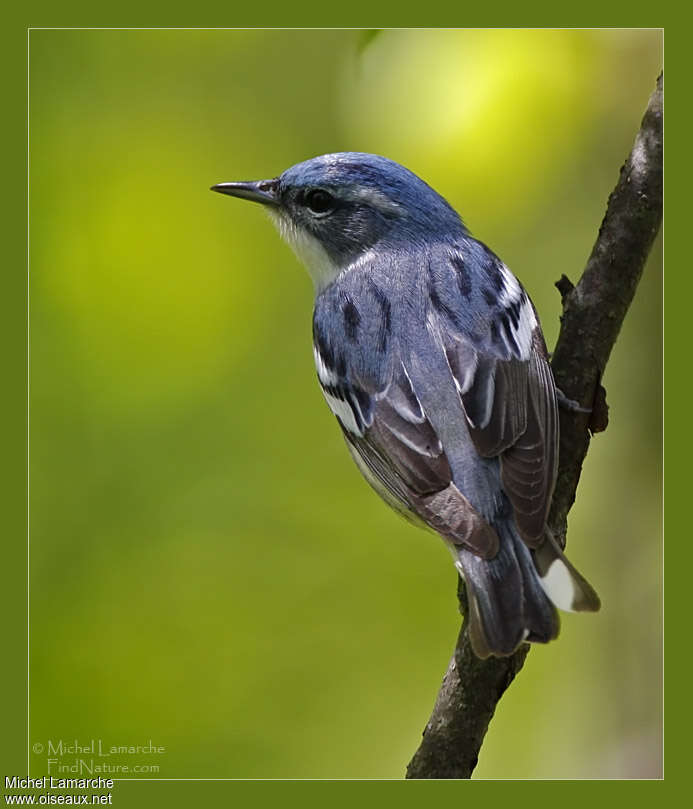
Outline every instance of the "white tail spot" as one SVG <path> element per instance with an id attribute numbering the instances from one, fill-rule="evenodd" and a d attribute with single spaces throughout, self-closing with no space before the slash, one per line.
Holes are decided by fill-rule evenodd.
<path id="1" fill-rule="evenodd" d="M 555 606 L 564 611 L 575 611 L 574 604 L 578 595 L 571 572 L 561 559 L 553 560 L 545 575 L 539 578 L 542 588 Z"/>

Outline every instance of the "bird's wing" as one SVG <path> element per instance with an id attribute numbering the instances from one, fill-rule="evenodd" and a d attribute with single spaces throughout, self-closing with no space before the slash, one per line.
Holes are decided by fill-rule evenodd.
<path id="1" fill-rule="evenodd" d="M 416 517 L 456 544 L 465 546 L 480 556 L 492 558 L 498 550 L 498 536 L 455 484 L 449 462 L 441 441 L 422 406 L 396 341 L 390 338 L 385 298 L 373 282 L 360 296 L 343 294 L 331 302 L 319 301 L 314 318 L 314 353 L 319 382 L 328 405 L 339 422 L 352 455 L 367 480 L 388 503 L 406 516 Z M 360 351 L 368 342 L 367 328 L 381 350 Z M 372 362 L 364 361 L 364 354 L 369 358 L 380 355 L 385 358 L 374 371 Z"/>
<path id="2" fill-rule="evenodd" d="M 533 548 L 542 542 L 557 470 L 558 448 L 558 420 L 556 390 L 544 342 L 534 308 L 525 291 L 503 263 L 487 247 L 473 241 L 461 254 L 452 254 L 431 266 L 429 275 L 430 297 L 435 314 L 437 338 L 444 351 L 465 412 L 471 437 L 480 456 L 500 458 L 502 485 L 512 504 L 518 529 L 525 542 Z"/>
<path id="3" fill-rule="evenodd" d="M 555 389 L 536 315 L 529 298 L 509 270 L 484 246 L 471 239 L 462 251 L 427 258 L 426 288 L 414 294 L 427 298 L 422 314 L 426 321 L 427 349 L 435 351 L 448 372 L 435 377 L 434 384 L 454 386 L 460 400 L 459 419 L 463 419 L 479 456 L 499 459 L 502 485 L 513 506 L 518 529 L 525 542 L 532 547 L 541 543 L 556 472 L 558 428 Z M 359 287 L 335 288 L 317 302 L 314 317 L 314 349 L 318 377 L 328 405 L 339 420 L 351 452 L 366 478 L 392 507 L 415 514 L 445 537 L 483 557 L 492 558 L 498 549 L 498 534 L 472 504 L 475 492 L 462 492 L 455 483 L 445 447 L 421 401 L 423 396 L 408 364 L 412 346 L 405 352 L 390 328 L 392 303 L 370 279 Z"/>

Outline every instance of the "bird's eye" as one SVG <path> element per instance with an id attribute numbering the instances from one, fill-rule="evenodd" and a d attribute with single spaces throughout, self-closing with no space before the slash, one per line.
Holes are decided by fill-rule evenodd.
<path id="1" fill-rule="evenodd" d="M 325 215 L 333 209 L 334 205 L 334 197 L 329 193 L 321 189 L 314 189 L 306 193 L 305 199 L 305 203 L 312 213 L 319 215 Z"/>

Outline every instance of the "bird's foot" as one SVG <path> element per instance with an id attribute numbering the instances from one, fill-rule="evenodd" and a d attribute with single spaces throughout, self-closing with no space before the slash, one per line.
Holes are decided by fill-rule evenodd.
<path id="1" fill-rule="evenodd" d="M 569 398 L 558 388 L 556 389 L 557 395 L 557 400 L 560 407 L 570 412 L 591 413 L 593 408 L 590 408 L 583 407 L 575 400 Z"/>

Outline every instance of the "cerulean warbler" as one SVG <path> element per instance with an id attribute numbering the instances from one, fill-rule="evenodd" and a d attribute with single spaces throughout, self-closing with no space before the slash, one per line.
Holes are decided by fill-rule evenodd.
<path id="1" fill-rule="evenodd" d="M 558 439 L 557 394 L 536 310 L 519 281 L 491 250 L 470 235 L 455 210 L 427 184 L 404 167 L 378 155 L 348 152 L 320 156 L 292 167 L 273 180 L 215 184 L 215 191 L 262 203 L 312 276 L 316 292 L 313 325 L 314 357 L 321 389 L 344 434 L 347 446 L 365 478 L 389 505 L 408 518 L 434 529 L 449 546 L 468 593 L 470 639 L 478 657 L 510 655 L 523 641 L 548 642 L 559 633 L 557 609 L 576 611 L 599 609 L 597 594 L 566 558 L 545 524 L 557 473 Z"/>

